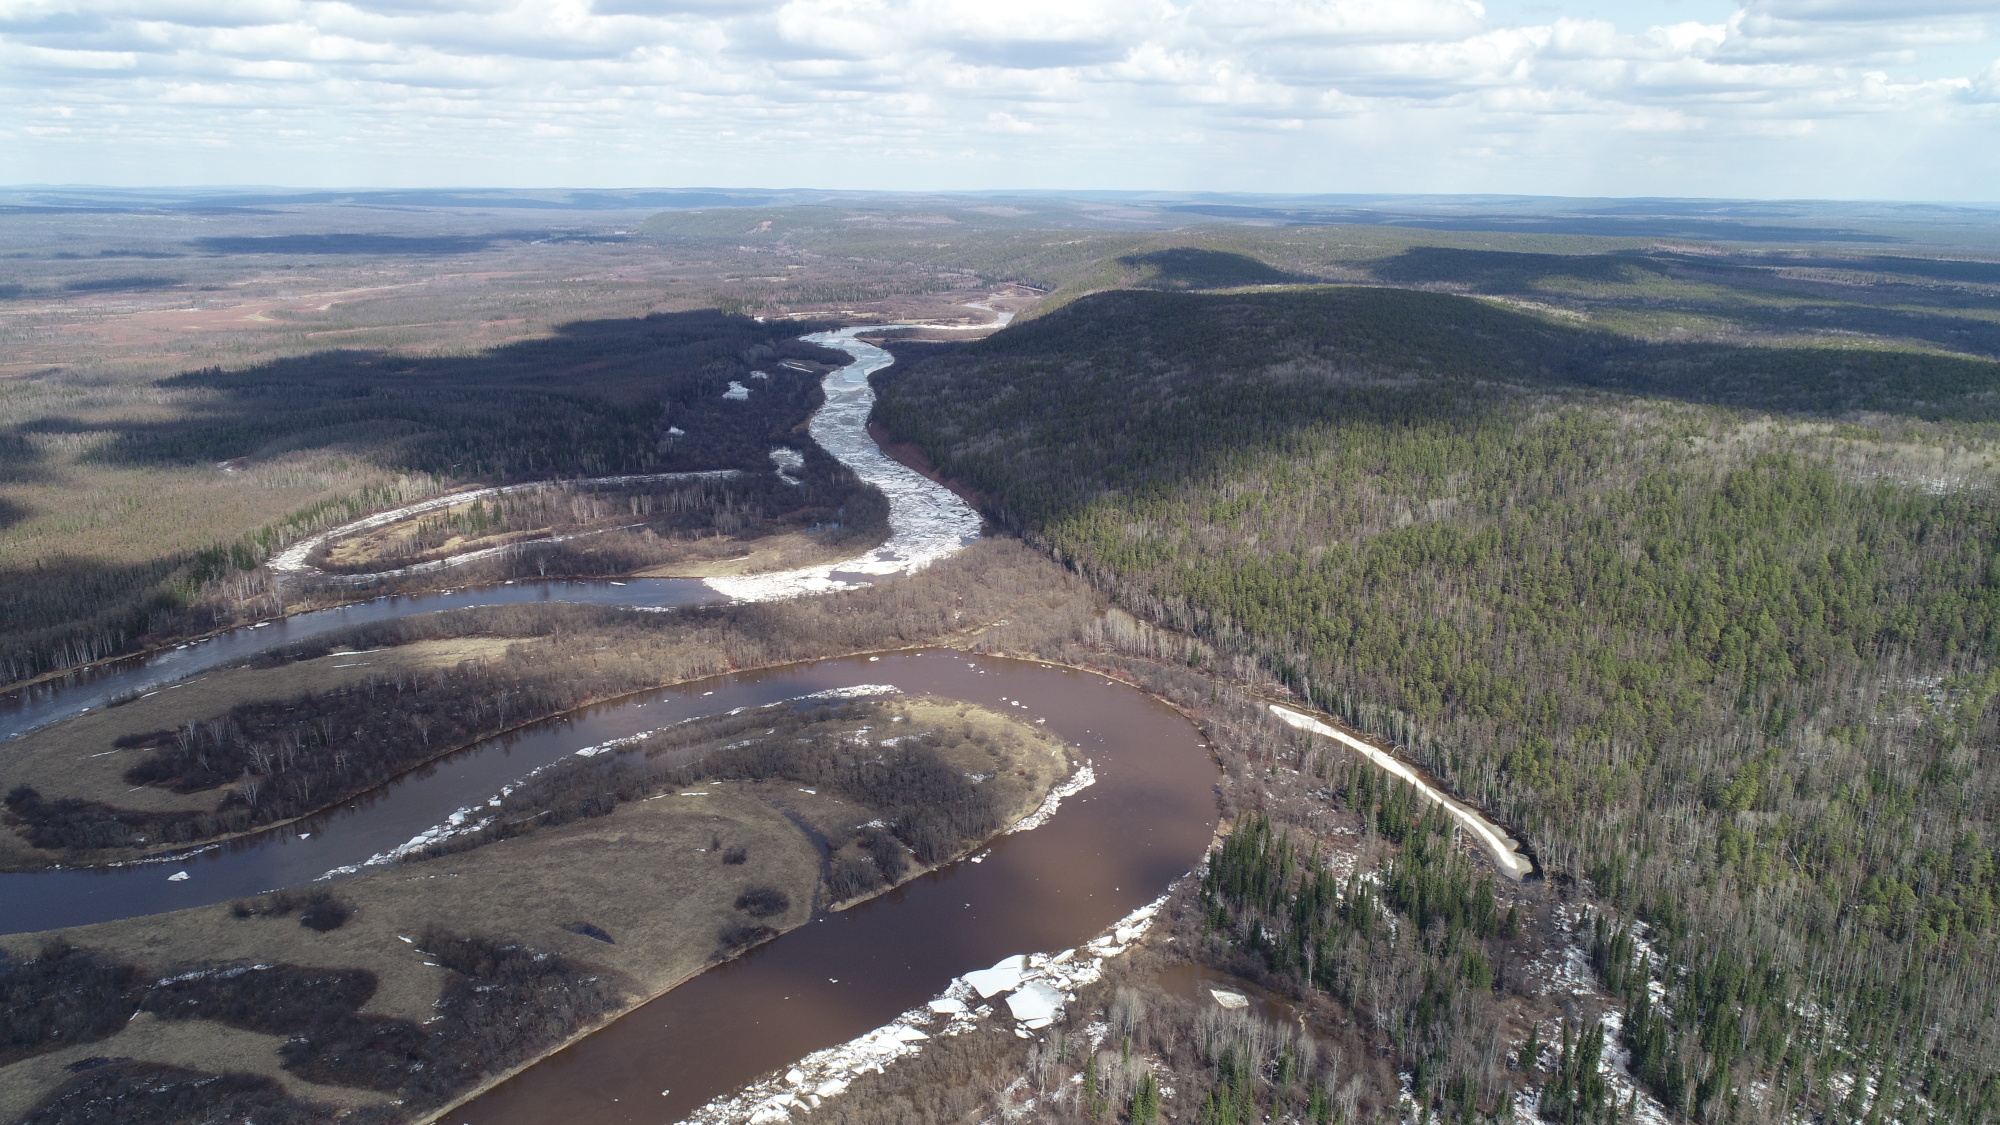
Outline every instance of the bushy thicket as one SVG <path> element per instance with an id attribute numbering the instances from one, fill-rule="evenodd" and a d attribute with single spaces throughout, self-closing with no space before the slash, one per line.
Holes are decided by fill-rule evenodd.
<path id="1" fill-rule="evenodd" d="M 727 747 L 664 775 L 668 785 L 684 786 L 708 779 L 764 781 L 778 779 L 836 792 L 878 812 L 889 832 L 925 865 L 940 863 L 972 841 L 986 838 L 1000 827 L 999 812 L 989 790 L 971 780 L 937 751 L 938 733 L 925 731 L 898 739 L 892 747 L 840 733 L 820 733 L 801 738 L 764 737 L 748 745 Z M 857 702 L 825 708 L 827 718 L 842 723 L 867 716 L 874 708 Z"/>
<path id="2" fill-rule="evenodd" d="M 283 916 L 298 912 L 301 925 L 323 933 L 339 929 L 357 912 L 354 906 L 337 898 L 328 890 L 317 888 L 308 890 L 283 890 L 255 899 L 240 900 L 231 905 L 234 917 Z"/>
<path id="3" fill-rule="evenodd" d="M 105 1121 L 127 1125 L 209 1125 L 220 1122 L 255 1122 L 259 1125 L 326 1125 L 340 1117 L 338 1108 L 289 1097 L 281 1084 L 266 1076 L 237 1073 L 217 1074 L 151 1062 L 117 1061 L 85 1071 L 68 1080 L 19 1119 L 18 1125 L 102 1125 Z"/>
<path id="4" fill-rule="evenodd" d="M 375 994 L 379 981 L 373 972 L 360 969 L 320 969 L 287 964 L 205 966 L 179 972 L 148 989 L 139 1008 L 166 1020 L 203 1019 L 270 1035 L 287 1035 L 313 1026 L 336 1014 L 356 1011 Z"/>
<path id="5" fill-rule="evenodd" d="M 139 970 L 57 940 L 44 945 L 35 957 L 24 961 L 0 959 L 0 1065 L 43 1052 L 107 1037 L 124 1028 L 135 1007 L 134 991 L 140 983 Z"/>
<path id="6" fill-rule="evenodd" d="M 459 935 L 431 928 L 421 936 L 417 945 L 453 975 L 437 1004 L 438 1019 L 428 1024 L 429 1065 L 403 1085 L 405 1102 L 419 1109 L 439 1105 L 490 1074 L 502 1072 L 543 1053 L 615 1009 L 634 989 L 619 975 L 560 954 L 474 935 Z"/>

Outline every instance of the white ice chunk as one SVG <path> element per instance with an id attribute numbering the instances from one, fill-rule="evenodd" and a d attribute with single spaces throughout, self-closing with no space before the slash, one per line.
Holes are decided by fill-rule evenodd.
<path id="1" fill-rule="evenodd" d="M 749 397 L 750 389 L 739 381 L 732 380 L 729 384 L 729 388 L 721 395 L 725 400 L 738 401 L 745 401 Z"/>
<path id="2" fill-rule="evenodd" d="M 966 1005 L 962 1001 L 949 997 L 945 997 L 929 1001 L 929 1007 L 932 1012 L 943 1015 L 952 1015 L 964 1013 L 968 1010 Z"/>
<path id="3" fill-rule="evenodd" d="M 175 882 L 185 881 L 190 878 L 190 874 L 186 871 L 182 870 L 173 875 L 169 876 L 168 881 Z"/>
<path id="4" fill-rule="evenodd" d="M 1033 980 L 1023 985 L 1008 997 L 1007 1005 L 1016 1020 L 1032 1025 L 1036 1021 L 1049 1021 L 1060 1011 L 1064 998 L 1061 992 L 1038 980 Z"/>
<path id="5" fill-rule="evenodd" d="M 737 602 L 775 600 L 841 589 L 855 582 L 849 575 L 873 577 L 911 573 L 953 553 L 980 536 L 981 515 L 947 489 L 888 457 L 867 433 L 867 421 L 876 400 L 867 377 L 894 362 L 891 353 L 854 337 L 896 326 L 860 326 L 806 337 L 806 341 L 846 352 L 855 360 L 827 375 L 822 382 L 826 399 L 809 424 L 809 433 L 825 451 L 852 470 L 864 482 L 881 490 L 889 502 L 890 537 L 881 547 L 859 558 L 771 574 L 707 579 L 708 587 Z"/>
<path id="6" fill-rule="evenodd" d="M 1018 987 L 1026 967 L 1026 955 L 1015 955 L 1001 961 L 991 968 L 965 974 L 962 979 L 985 999 Z"/>
<path id="7" fill-rule="evenodd" d="M 1224 1009 L 1235 1010 L 1247 1008 L 1250 1002 L 1246 995 L 1233 991 L 1210 988 L 1210 993 L 1216 1003 Z"/>

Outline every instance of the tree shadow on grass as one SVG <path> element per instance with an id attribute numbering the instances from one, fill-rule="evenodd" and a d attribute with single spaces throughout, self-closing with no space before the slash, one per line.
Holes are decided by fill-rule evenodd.
<path id="1" fill-rule="evenodd" d="M 1116 261 L 1134 272 L 1127 283 L 1136 287 L 1172 291 L 1199 290 L 1300 282 L 1312 279 L 1284 272 L 1254 257 L 1241 253 L 1183 247 L 1125 256 Z"/>
<path id="2" fill-rule="evenodd" d="M 209 464 L 309 450 L 349 450 L 387 468 L 476 479 L 513 480 L 728 468 L 767 470 L 770 448 L 803 440 L 794 432 L 820 402 L 818 362 L 844 362 L 846 357 L 795 340 L 815 327 L 703 311 L 570 323 L 546 338 L 522 341 L 468 356 L 415 357 L 380 351 L 334 350 L 235 370 L 207 369 L 162 380 L 162 386 L 216 391 L 173 420 L 107 425 L 117 435 L 88 455 L 91 460 L 125 466 Z M 747 398 L 724 399 L 732 381 L 751 389 Z"/>

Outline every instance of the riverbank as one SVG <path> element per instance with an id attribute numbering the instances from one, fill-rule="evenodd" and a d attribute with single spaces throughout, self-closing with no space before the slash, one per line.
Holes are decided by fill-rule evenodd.
<path id="1" fill-rule="evenodd" d="M 549 683 L 559 707 L 527 710 L 461 739 L 447 741 L 412 725 L 400 735 L 413 749 L 394 777 L 448 757 L 475 741 L 646 691 L 721 673 L 779 666 L 803 660 L 945 643 L 998 620 L 1067 621 L 1093 613 L 1090 595 L 1016 542 L 988 540 L 892 587 L 855 588 L 826 599 L 760 605 L 692 607 L 670 615 L 564 604 L 467 609 L 359 627 L 292 645 L 306 659 L 267 668 L 220 669 L 206 673 L 197 689 L 168 689 L 121 707 L 93 711 L 15 739 L 0 774 L 0 792 L 20 785 L 41 786 L 44 800 L 75 798 L 146 810 L 210 809 L 229 788 L 180 795 L 123 781 L 133 750 L 111 753 L 119 736 L 226 718 L 230 709 L 257 700 L 282 704 L 305 690 L 338 690 L 383 661 L 385 675 L 409 674 L 401 665 L 425 651 L 460 652 L 454 645 L 479 645 L 493 693 L 519 689 L 524 678 Z M 123 862 L 148 854 L 171 854 L 217 841 L 210 837 L 159 847 L 78 853 L 30 847 L 15 824 L 5 832 L 0 858 L 8 870 L 42 870 L 53 864 Z M 380 649 L 348 659 L 334 653 Z"/>
<path id="2" fill-rule="evenodd" d="M 377 984 L 365 1004 L 344 1016 L 420 1030 L 436 1017 L 453 977 L 439 969 L 421 936 L 426 930 L 462 933 L 569 959 L 621 984 L 616 1000 L 553 1042 L 537 1042 L 514 1065 L 532 1061 L 753 945 L 808 922 L 828 897 L 825 876 L 850 838 L 883 810 L 839 793 L 785 782 L 719 779 L 622 803 L 613 812 L 457 853 L 385 866 L 325 887 L 352 914 L 326 933 L 302 925 L 288 912 L 221 905 L 0 940 L 16 965 L 32 960 L 52 941 L 66 942 L 111 962 L 139 965 L 141 979 L 158 980 L 227 966 L 293 965 L 368 973 Z M 839 717 L 786 728 L 787 736 L 839 743 L 893 729 L 891 741 L 936 740 L 955 769 L 976 765 L 1014 780 L 999 811 L 1003 828 L 1031 814 L 1070 769 L 1060 742 L 1021 719 L 956 701 L 891 699 L 842 705 Z M 290 1085 L 314 1067 L 281 1059 L 286 1043 L 319 1034 L 312 1026 L 284 1030 L 202 1023 L 213 1035 L 190 1034 L 187 1022 L 148 1016 L 120 1026 L 112 1037 L 77 1043 L 0 1068 L 0 1114 L 17 1115 L 70 1079 L 75 1065 L 93 1058 L 120 1058 L 205 1071 L 254 1073 Z M 296 1097 L 388 1113 L 397 1087 L 363 1073 L 347 1083 L 304 1082 Z M 872 898 L 986 843 L 985 837 L 959 845 L 938 863 L 909 862 L 898 875 L 849 900 Z M 714 742 L 674 746 L 666 758 L 700 763 L 715 751 Z"/>

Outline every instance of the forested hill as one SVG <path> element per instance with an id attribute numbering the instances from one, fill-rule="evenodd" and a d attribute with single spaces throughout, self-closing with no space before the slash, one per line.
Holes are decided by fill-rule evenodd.
<path id="1" fill-rule="evenodd" d="M 879 420 L 989 499 L 992 509 L 1136 609 L 1262 657 L 1320 705 L 1398 739 L 1455 788 L 1525 830 L 1554 874 L 1581 878 L 1624 917 L 1650 923 L 1667 1000 L 1653 1005 L 1625 947 L 1600 949 L 1608 985 L 1635 1001 L 1627 1026 L 1635 1070 L 1675 1110 L 1718 1121 L 1751 1082 L 1835 1117 L 1844 1093 L 1827 1076 L 1865 1071 L 1914 1116 L 1971 1121 L 2000 1116 L 2000 1024 L 1987 985 L 2000 970 L 2000 747 L 1993 704 L 2000 691 L 2000 515 L 1991 424 L 2000 364 L 1910 352 L 1657 345 L 1557 324 L 1470 299 L 1407 291 L 1326 289 L 1248 294 L 1100 293 L 984 341 L 914 358 L 881 376 Z"/>

